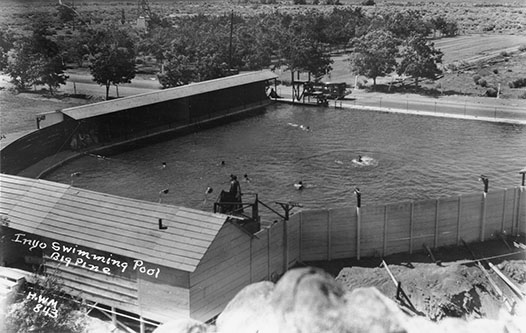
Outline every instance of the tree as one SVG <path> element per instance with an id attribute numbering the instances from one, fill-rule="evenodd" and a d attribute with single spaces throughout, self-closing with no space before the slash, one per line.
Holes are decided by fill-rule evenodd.
<path id="1" fill-rule="evenodd" d="M 42 25 L 37 25 L 30 37 L 24 37 L 16 42 L 14 48 L 9 54 L 6 71 L 8 75 L 12 78 L 11 82 L 20 90 L 25 90 L 30 86 L 36 84 L 44 84 L 48 85 L 50 93 L 53 94 L 54 89 L 65 83 L 68 77 L 64 74 L 65 66 L 59 53 L 59 49 L 58 44 L 49 37 L 51 35 L 46 26 Z"/>
<path id="2" fill-rule="evenodd" d="M 17 299 L 16 302 L 9 306 L 5 320 L 6 327 L 8 332 L 20 333 L 34 331 L 36 327 L 39 332 L 47 332 L 78 333 L 85 332 L 87 325 L 84 305 L 80 302 L 64 292 L 61 284 L 55 276 L 50 276 L 43 278 L 35 277 L 36 282 L 31 288 L 26 288 L 25 297 Z"/>
<path id="3" fill-rule="evenodd" d="M 77 14 L 73 5 L 60 4 L 55 8 L 57 8 L 58 16 L 59 21 L 64 24 L 74 21 L 77 15 Z"/>
<path id="4" fill-rule="evenodd" d="M 47 85 L 51 94 L 53 94 L 55 88 L 57 88 L 61 85 L 65 84 L 67 79 L 70 77 L 64 73 L 65 67 L 60 56 L 55 56 L 42 63 L 40 67 L 40 71 L 38 79 L 34 82 L 37 84 L 42 84 Z"/>
<path id="5" fill-rule="evenodd" d="M 415 33 L 424 35 L 428 35 L 430 32 L 429 27 L 425 23 L 419 11 L 409 10 L 402 12 L 397 12 L 393 15 L 388 16 L 386 24 L 386 28 L 390 31 L 398 38 L 404 39 L 410 36 Z"/>
<path id="6" fill-rule="evenodd" d="M 443 34 L 449 37 L 455 36 L 458 34 L 459 30 L 459 28 L 457 22 L 453 21 L 449 20 L 451 21 L 447 21 L 443 28 L 441 30 L 442 34 Z"/>
<path id="7" fill-rule="evenodd" d="M 29 51 L 29 47 L 27 43 L 19 41 L 15 42 L 14 49 L 8 52 L 6 72 L 11 78 L 11 83 L 15 86 L 17 90 L 22 91 L 27 89 L 37 81 L 39 72 L 42 65 L 41 58 Z"/>
<path id="8" fill-rule="evenodd" d="M 349 58 L 351 69 L 354 73 L 368 77 L 373 79 L 373 88 L 376 88 L 376 78 L 390 73 L 394 70 L 396 66 L 397 44 L 393 34 L 391 32 L 383 30 L 376 30 L 370 32 L 362 37 L 353 39 L 352 43 L 354 48 L 353 52 Z"/>
<path id="9" fill-rule="evenodd" d="M 415 80 L 415 86 L 418 87 L 418 82 L 420 78 L 436 79 L 437 75 L 441 74 L 442 72 L 436 64 L 441 63 L 443 54 L 440 50 L 436 50 L 433 43 L 428 43 L 424 36 L 415 34 L 403 42 L 400 54 L 401 60 L 400 64 L 398 65 L 397 72 L 399 75 L 404 74 L 413 77 Z"/>
<path id="10" fill-rule="evenodd" d="M 172 27 L 155 26 L 150 28 L 146 34 L 142 36 L 138 44 L 138 51 L 144 54 L 149 54 L 154 56 L 157 62 L 161 65 L 165 59 L 165 53 L 170 47 L 171 42 L 174 38 L 175 32 Z"/>
<path id="11" fill-rule="evenodd" d="M 431 27 L 433 31 L 433 37 L 436 37 L 436 31 L 441 31 L 442 34 L 444 29 L 444 28 L 446 25 L 446 21 L 444 16 L 435 16 L 429 20 Z"/>
<path id="12" fill-rule="evenodd" d="M 109 89 L 111 85 L 117 85 L 121 83 L 129 83 L 135 76 L 135 53 L 133 40 L 125 31 L 113 29 L 111 30 L 98 31 L 97 38 L 103 36 L 102 41 L 94 47 L 95 52 L 91 58 L 90 70 L 94 81 L 100 84 L 106 86 L 106 100 L 109 96 Z"/>
<path id="13" fill-rule="evenodd" d="M 164 88 L 185 85 L 191 82 L 196 80 L 196 70 L 195 65 L 188 56 L 180 55 L 170 55 L 170 57 L 168 60 L 168 64 L 165 68 L 164 73 L 158 74 L 159 81 Z"/>
<path id="14" fill-rule="evenodd" d="M 8 61 L 8 52 L 12 49 L 14 45 L 14 41 L 12 37 L 12 31 L 6 30 L 0 30 L 0 71 L 2 71 L 7 67 Z"/>

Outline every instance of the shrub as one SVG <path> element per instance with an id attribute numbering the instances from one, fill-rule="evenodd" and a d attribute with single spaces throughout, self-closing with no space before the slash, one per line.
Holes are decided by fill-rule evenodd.
<path id="1" fill-rule="evenodd" d="M 522 94 L 518 96 L 520 99 L 526 99 L 526 92 L 523 92 Z"/>
<path id="2" fill-rule="evenodd" d="M 508 57 L 509 55 L 510 54 L 506 51 L 502 51 L 501 50 L 500 55 L 504 57 Z"/>
<path id="3" fill-rule="evenodd" d="M 526 86 L 526 78 L 519 78 L 519 79 L 509 82 L 508 85 L 511 88 L 520 88 Z"/>
<path id="4" fill-rule="evenodd" d="M 495 28 L 495 24 L 491 23 L 484 25 L 482 28 L 483 31 L 493 31 Z"/>
<path id="5" fill-rule="evenodd" d="M 486 90 L 486 96 L 489 97 L 497 97 L 497 90 L 494 88 L 490 88 Z"/>
<path id="6" fill-rule="evenodd" d="M 526 51 L 526 44 L 522 44 L 524 45 L 519 46 L 519 51 L 523 52 Z"/>
<path id="7" fill-rule="evenodd" d="M 481 80 L 481 76 L 477 74 L 478 75 L 474 75 L 473 78 L 474 83 L 478 85 L 479 83 L 480 78 Z"/>
<path id="8" fill-rule="evenodd" d="M 496 74 L 500 73 L 499 72 L 498 69 L 493 69 L 493 73 Z"/>
<path id="9" fill-rule="evenodd" d="M 484 79 L 480 79 L 478 82 L 478 84 L 482 87 L 487 87 L 487 81 Z"/>
<path id="10" fill-rule="evenodd" d="M 38 282 L 30 289 L 26 290 L 25 297 L 19 297 L 18 301 L 9 306 L 5 321 L 8 332 L 27 332 L 37 327 L 39 332 L 85 332 L 87 325 L 84 306 L 77 300 L 68 295 L 62 290 L 62 286 L 56 277 L 49 276 L 44 279 L 37 279 Z M 45 305 L 39 302 L 39 299 L 52 300 L 56 301 L 55 305 Z"/>
<path id="11" fill-rule="evenodd" d="M 368 6 L 373 6 L 375 5 L 375 1 L 373 0 L 366 0 L 362 1 L 361 5 Z"/>

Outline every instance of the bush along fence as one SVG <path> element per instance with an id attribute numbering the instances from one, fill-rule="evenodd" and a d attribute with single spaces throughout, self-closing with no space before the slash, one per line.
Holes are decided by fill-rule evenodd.
<path id="1" fill-rule="evenodd" d="M 292 216 L 288 221 L 280 221 L 256 234 L 251 247 L 253 266 L 265 271 L 255 275 L 264 276 L 282 272 L 300 261 L 319 261 L 380 255 L 384 256 L 397 253 L 411 253 L 416 250 L 422 250 L 424 244 L 431 248 L 443 246 L 459 245 L 462 239 L 467 242 L 482 241 L 495 237 L 500 233 L 516 235 L 526 233 L 526 186 L 509 189 L 497 190 L 486 193 L 464 195 L 420 201 L 356 207 L 300 211 Z"/>

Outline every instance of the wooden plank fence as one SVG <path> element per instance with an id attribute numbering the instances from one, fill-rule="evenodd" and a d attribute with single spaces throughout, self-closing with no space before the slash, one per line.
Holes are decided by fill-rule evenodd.
<path id="1" fill-rule="evenodd" d="M 517 234 L 526 232 L 526 187 L 490 191 L 486 195 L 479 193 L 419 201 L 365 206 L 360 208 L 360 225 L 358 225 L 358 210 L 354 207 L 300 211 L 291 217 L 283 240 L 287 269 L 297 261 L 305 261 L 328 260 L 379 255 L 385 256 L 390 254 L 420 250 L 424 243 L 431 248 L 459 244 L 461 238 L 468 242 L 485 240 L 496 237 L 498 233 Z M 271 260 L 278 259 L 275 254 Z M 281 228 L 275 224 L 272 228 Z M 272 237 L 279 237 L 272 232 Z"/>

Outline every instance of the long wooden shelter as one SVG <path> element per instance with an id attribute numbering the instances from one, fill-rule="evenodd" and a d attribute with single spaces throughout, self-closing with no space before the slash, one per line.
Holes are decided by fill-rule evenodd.
<path id="1" fill-rule="evenodd" d="M 261 111 L 273 101 L 268 98 L 266 90 L 271 82 L 278 76 L 270 71 L 256 71 L 146 93 L 64 109 L 57 112 L 37 115 L 38 129 L 1 148 L 0 173 L 16 174 L 40 161 L 61 151 L 78 152 L 98 151 L 105 154 L 130 149 L 156 141 L 164 140 L 174 136 L 198 130 L 204 127 L 223 123 Z"/>

